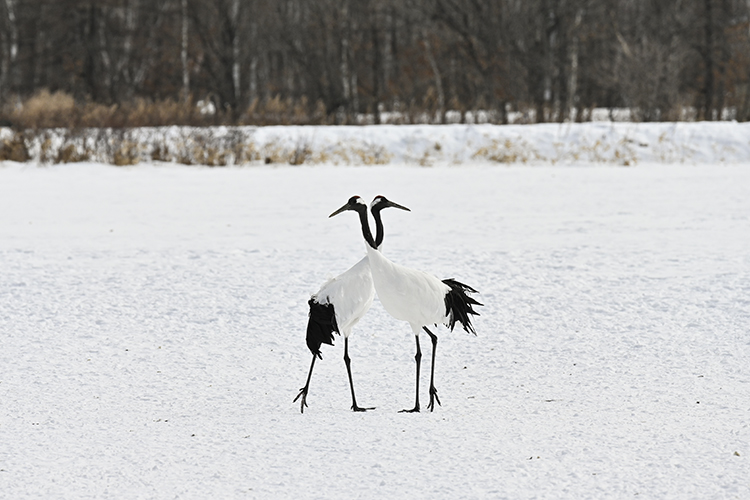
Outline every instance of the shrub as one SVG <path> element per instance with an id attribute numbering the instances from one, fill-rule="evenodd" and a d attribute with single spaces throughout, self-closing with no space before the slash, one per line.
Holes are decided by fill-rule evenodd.
<path id="1" fill-rule="evenodd" d="M 51 93 L 45 88 L 36 93 L 23 104 L 11 113 L 11 120 L 17 128 L 27 129 L 63 127 L 68 127 L 75 123 L 77 111 L 75 101 L 73 97 L 61 91 Z"/>
<path id="2" fill-rule="evenodd" d="M 0 141 L 0 161 L 11 160 L 9 161 L 23 162 L 28 161 L 30 157 L 22 134 L 15 134 L 13 138 Z"/>

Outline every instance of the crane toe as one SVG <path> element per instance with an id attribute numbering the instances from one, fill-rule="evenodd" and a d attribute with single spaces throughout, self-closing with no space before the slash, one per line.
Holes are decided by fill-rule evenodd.
<path id="1" fill-rule="evenodd" d="M 405 409 L 400 411 L 399 413 L 419 413 L 420 411 L 420 407 L 418 406 L 413 407 L 415 408 L 409 409 Z"/>
<path id="2" fill-rule="evenodd" d="M 354 405 L 351 408 L 352 411 L 357 412 L 364 412 L 369 410 L 373 410 L 376 408 L 374 407 L 361 407 Z"/>

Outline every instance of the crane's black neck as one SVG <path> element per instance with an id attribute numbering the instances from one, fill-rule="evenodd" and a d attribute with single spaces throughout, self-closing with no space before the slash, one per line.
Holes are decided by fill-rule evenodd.
<path id="1" fill-rule="evenodd" d="M 370 247 L 377 250 L 378 244 L 373 238 L 369 225 L 367 214 L 367 205 L 361 205 L 362 208 L 358 208 L 357 211 L 359 215 L 362 228 L 363 237 Z M 378 238 L 382 243 L 382 234 L 378 228 Z"/>
<path id="2" fill-rule="evenodd" d="M 379 248 L 383 242 L 384 236 L 384 229 L 380 213 L 382 209 L 375 205 L 371 210 L 376 223 L 376 229 L 375 248 Z"/>

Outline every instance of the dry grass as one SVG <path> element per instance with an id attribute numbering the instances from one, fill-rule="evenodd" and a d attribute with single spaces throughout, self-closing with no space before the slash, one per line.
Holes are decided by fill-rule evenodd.
<path id="1" fill-rule="evenodd" d="M 254 99 L 239 119 L 239 124 L 264 126 L 269 125 L 295 125 L 328 124 L 332 123 L 327 115 L 324 103 L 319 99 L 313 106 L 304 95 L 298 101 L 290 98 L 284 99 L 277 95 L 266 100 Z"/>
<path id="2" fill-rule="evenodd" d="M 191 98 L 187 102 L 170 99 L 156 100 L 137 98 L 129 102 L 107 105 L 86 100 L 77 100 L 72 96 L 62 91 L 51 92 L 44 88 L 19 104 L 6 106 L 0 110 L 0 122 L 9 122 L 16 130 L 58 128 L 121 128 L 152 127 L 176 125 L 190 126 L 227 125 L 300 125 L 333 123 L 333 117 L 329 116 L 322 101 L 312 103 L 304 96 L 296 100 L 277 95 L 267 99 L 255 99 L 247 109 L 235 115 L 229 110 L 216 109 L 210 113 L 204 113 Z"/>
<path id="3" fill-rule="evenodd" d="M 525 144 L 517 144 L 507 139 L 502 143 L 498 140 L 492 140 L 488 146 L 479 148 L 472 156 L 473 159 L 480 158 L 499 163 L 515 163 L 520 162 L 525 163 L 531 160 L 535 155 L 530 146 Z"/>
<path id="4" fill-rule="evenodd" d="M 35 94 L 20 107 L 13 110 L 10 114 L 10 120 L 19 128 L 27 129 L 63 127 L 77 114 L 76 103 L 72 96 L 59 91 L 52 93 L 45 89 Z"/>
<path id="5" fill-rule="evenodd" d="M 29 160 L 30 156 L 22 134 L 16 133 L 13 138 L 0 140 L 0 161 L 7 161 L 5 160 L 20 162 L 25 162 Z"/>
<path id="6" fill-rule="evenodd" d="M 82 162 L 90 160 L 90 155 L 86 151 L 82 151 L 74 144 L 69 144 L 64 147 L 60 149 L 58 154 L 55 160 L 55 163 L 71 163 Z"/>

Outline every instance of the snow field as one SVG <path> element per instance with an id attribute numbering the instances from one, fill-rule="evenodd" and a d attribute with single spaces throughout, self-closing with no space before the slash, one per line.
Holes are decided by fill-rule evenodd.
<path id="1" fill-rule="evenodd" d="M 0 169 L 0 491 L 8 498 L 372 498 L 746 498 L 750 493 L 750 336 L 750 170 L 747 165 L 640 165 L 636 168 L 563 166 L 515 167 L 264 167 L 216 169 L 145 165 L 122 169 L 93 164 L 41 167 L 5 163 Z M 436 384 L 443 406 L 417 415 L 396 413 L 413 404 L 414 341 L 408 325 L 391 319 L 377 301 L 351 335 L 350 352 L 358 403 L 378 409 L 362 414 L 352 413 L 340 338 L 316 365 L 305 415 L 292 400 L 305 380 L 311 356 L 304 343 L 308 297 L 327 279 L 354 264 L 365 252 L 356 216 L 326 217 L 355 193 L 368 199 L 382 193 L 413 212 L 385 211 L 385 253 L 395 262 L 464 281 L 481 291 L 476 337 L 439 328 Z M 429 363 L 423 363 L 422 390 L 425 407 Z"/>

